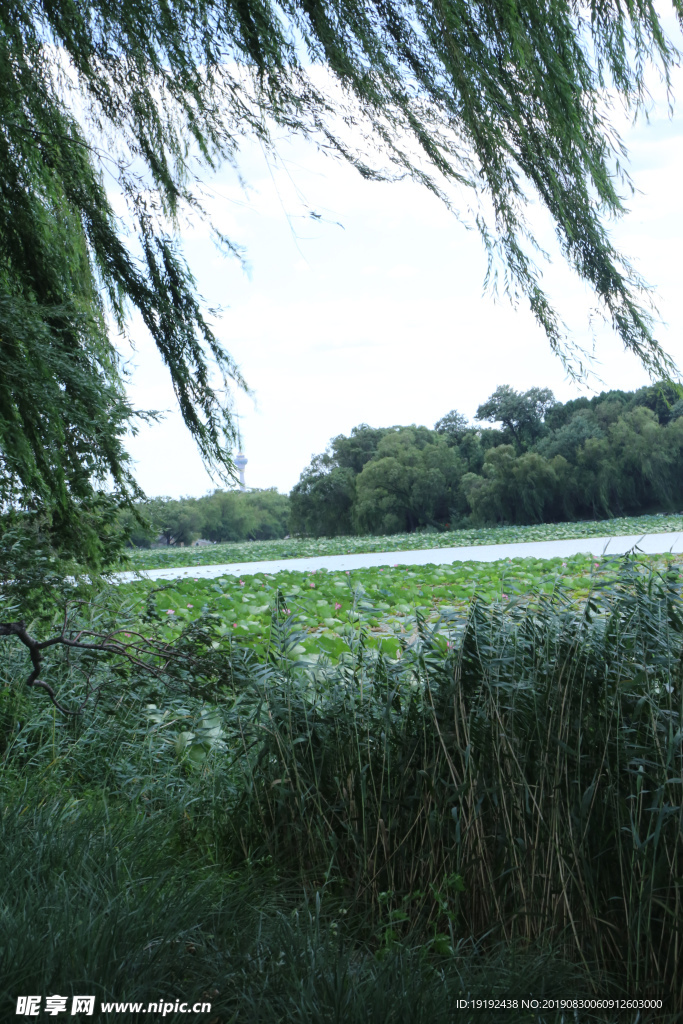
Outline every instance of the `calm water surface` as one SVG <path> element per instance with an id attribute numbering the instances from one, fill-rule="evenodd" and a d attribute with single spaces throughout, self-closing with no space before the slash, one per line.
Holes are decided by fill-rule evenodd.
<path id="1" fill-rule="evenodd" d="M 508 558 L 532 557 L 539 558 L 565 557 L 582 553 L 597 555 L 610 554 L 623 554 L 635 548 L 645 554 L 683 553 L 683 532 L 620 536 L 611 538 L 599 537 L 536 542 L 442 548 L 408 551 L 374 552 L 198 566 L 154 569 L 117 574 L 117 581 L 126 582 L 140 576 L 154 580 L 184 578 L 214 578 L 227 575 L 239 576 L 286 571 L 310 572 L 318 569 L 343 570 L 382 566 L 439 564 L 444 565 L 465 561 L 490 562 Z"/>

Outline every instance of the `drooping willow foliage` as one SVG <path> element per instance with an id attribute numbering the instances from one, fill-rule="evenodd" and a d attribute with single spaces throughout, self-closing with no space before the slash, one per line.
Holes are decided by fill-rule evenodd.
<path id="1" fill-rule="evenodd" d="M 627 186 L 621 142 L 610 124 L 608 95 L 636 111 L 646 100 L 645 74 L 652 60 L 666 80 L 678 56 L 649 0 L 594 0 L 593 4 L 552 0 L 431 0 L 398 4 L 381 0 L 284 0 L 182 0 L 157 4 L 104 0 L 8 0 L 0 10 L 0 484 L 4 500 L 48 499 L 64 512 L 76 500 L 87 503 L 103 480 L 112 478 L 121 494 L 134 491 L 123 437 L 135 418 L 122 387 L 122 369 L 107 326 L 108 310 L 122 328 L 128 311 L 138 310 L 168 367 L 182 413 L 208 465 L 229 474 L 236 429 L 227 397 L 230 385 L 244 386 L 237 367 L 212 331 L 175 234 L 181 213 L 200 210 L 197 177 L 225 160 L 237 161 L 241 139 L 257 136 L 268 146 L 274 125 L 312 136 L 372 179 L 408 174 L 451 202 L 453 185 L 469 189 L 477 223 L 494 267 L 503 262 L 506 291 L 524 294 L 558 354 L 569 351 L 558 316 L 541 287 L 533 258 L 537 246 L 524 218 L 529 199 L 538 197 L 554 219 L 560 245 L 569 263 L 595 291 L 625 344 L 656 376 L 668 376 L 674 368 L 655 338 L 637 275 L 610 241 L 605 222 L 623 209 L 620 187 Z M 107 188 L 124 197 L 128 212 L 125 224 L 114 215 Z M 235 240 L 216 237 L 231 249 Z"/>

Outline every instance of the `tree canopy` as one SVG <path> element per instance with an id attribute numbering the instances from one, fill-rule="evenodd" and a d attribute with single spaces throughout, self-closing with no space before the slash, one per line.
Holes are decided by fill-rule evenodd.
<path id="1" fill-rule="evenodd" d="M 673 365 L 655 338 L 638 276 L 611 242 L 606 221 L 624 210 L 620 189 L 628 186 L 621 143 L 610 122 L 608 89 L 633 113 L 646 102 L 646 65 L 654 60 L 666 80 L 678 55 L 649 0 L 573 2 L 566 0 L 448 0 L 396 3 L 373 0 L 282 0 L 186 0 L 172 5 L 103 0 L 9 0 L 0 7 L 0 499 L 6 505 L 48 504 L 62 517 L 96 504 L 107 490 L 125 498 L 136 494 L 124 437 L 136 420 L 125 395 L 120 352 L 111 334 L 137 309 L 164 359 L 184 418 L 208 466 L 229 477 L 236 429 L 229 402 L 230 387 L 245 385 L 228 351 L 218 342 L 178 243 L 178 227 L 187 210 L 201 216 L 200 178 L 225 159 L 237 163 L 241 139 L 256 136 L 269 146 L 274 125 L 308 135 L 372 179 L 409 175 L 452 203 L 451 185 L 460 185 L 482 200 L 474 215 L 494 268 L 501 259 L 507 292 L 525 295 L 556 352 L 568 352 L 559 319 L 541 286 L 525 209 L 534 196 L 550 211 L 565 259 L 594 290 L 625 344 L 657 376 L 673 373 Z M 234 251 L 236 240 L 216 235 L 217 242 Z M 115 214 L 114 196 L 125 204 L 126 216 Z M 683 4 L 672 1 L 680 19 Z"/>
<path id="2" fill-rule="evenodd" d="M 680 510 L 683 506 L 683 404 L 673 386 L 662 383 L 631 392 L 611 391 L 565 403 L 557 402 L 548 388 L 533 388 L 521 394 L 509 386 L 500 386 L 478 410 L 479 421 L 494 420 L 500 427 L 471 426 L 455 409 L 438 421 L 434 430 L 416 425 L 374 429 L 364 424 L 352 430 L 350 437 L 334 437 L 326 453 L 314 457 L 291 492 L 290 528 L 293 533 L 331 536 L 356 533 L 386 533 L 497 524 L 526 524 Z M 364 450 L 364 462 L 353 464 L 347 453 Z"/>
<path id="3" fill-rule="evenodd" d="M 119 515 L 119 528 L 123 527 L 134 546 L 147 547 L 156 542 L 171 544 L 188 544 L 199 538 L 214 542 L 230 542 L 250 540 L 267 540 L 284 537 L 288 531 L 289 498 L 275 490 L 228 491 L 217 489 L 213 493 L 200 498 L 187 497 L 176 500 L 168 498 L 155 498 L 147 501 L 139 508 L 145 521 L 142 525 L 134 516 L 134 511 L 126 509 Z"/>
<path id="4" fill-rule="evenodd" d="M 507 435 L 518 448 L 527 447 L 537 439 L 542 432 L 544 418 L 547 412 L 556 403 L 551 389 L 534 387 L 520 394 L 508 385 L 498 387 L 486 402 L 477 408 L 476 420 L 502 423 Z"/>

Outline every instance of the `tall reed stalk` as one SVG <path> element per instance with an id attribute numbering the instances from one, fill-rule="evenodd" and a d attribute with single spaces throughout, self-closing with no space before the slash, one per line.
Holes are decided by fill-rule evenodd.
<path id="1" fill-rule="evenodd" d="M 96 706 L 80 719 L 60 722 L 51 709 L 12 683 L 25 677 L 21 651 L 3 647 L 0 695 L 0 805 L 12 881 L 1 901 L 15 977 L 30 980 L 17 931 L 33 920 L 31 950 L 40 950 L 41 895 L 52 886 L 51 862 L 67 840 L 74 850 L 67 863 L 90 862 L 89 808 L 134 815 L 120 838 L 103 837 L 102 855 L 115 871 L 118 846 L 135 851 L 137 822 L 148 819 L 168 835 L 164 864 L 193 865 L 210 862 L 223 879 L 265 868 L 271 885 L 288 887 L 296 880 L 361 923 L 363 950 L 399 959 L 415 943 L 456 965 L 463 948 L 492 959 L 502 950 L 551 949 L 554 957 L 585 970 L 599 996 L 615 987 L 632 996 L 665 999 L 672 1014 L 683 1014 L 682 934 L 683 839 L 682 662 L 681 580 L 674 569 L 659 574 L 625 558 L 616 583 L 596 588 L 587 605 L 578 609 L 559 588 L 551 597 L 493 606 L 474 600 L 466 618 L 428 626 L 423 620 L 397 660 L 382 656 L 357 633 L 350 656 L 340 664 L 296 660 L 299 638 L 279 601 L 266 660 L 220 636 L 208 616 L 192 640 L 201 678 L 140 679 L 113 673 Z M 27 825 L 23 811 L 54 796 L 80 824 L 53 837 Z M 50 671 L 76 704 L 92 665 L 56 655 Z M 136 911 L 135 926 L 121 925 L 117 966 L 147 945 L 145 915 Z M 21 852 L 29 834 L 40 838 L 41 886 L 31 881 L 32 859 Z M 86 939 L 61 932 L 72 963 Z M 45 986 L 71 976 L 71 967 L 40 974 Z M 168 918 L 170 931 L 187 928 L 194 912 L 183 903 L 184 924 Z M 283 1007 L 299 984 L 293 973 Z M 76 867 L 63 893 L 78 884 Z M 21 883 L 27 897 L 11 902 Z M 155 874 L 139 861 L 143 877 Z M 347 957 L 353 974 L 356 952 Z"/>
<path id="2" fill-rule="evenodd" d="M 591 969 L 597 991 L 615 977 L 628 994 L 671 999 L 671 1008 L 683 1012 L 683 976 L 680 972 L 683 870 L 681 683 L 681 583 L 676 572 L 653 574 L 626 559 L 617 582 L 578 611 L 560 590 L 526 607 L 487 607 L 475 600 L 465 624 L 452 623 L 451 650 L 444 657 L 442 636 L 421 622 L 417 640 L 397 662 L 373 656 L 358 637 L 352 662 L 342 666 L 297 667 L 286 656 L 291 637 L 274 625 L 271 660 L 253 675 L 226 721 L 232 737 L 231 772 L 240 774 L 240 796 L 230 814 L 230 837 L 249 857 L 268 856 L 282 869 L 294 869 L 365 904 L 375 921 L 390 920 L 392 938 L 419 919 L 437 935 L 516 944 L 545 942 Z"/>

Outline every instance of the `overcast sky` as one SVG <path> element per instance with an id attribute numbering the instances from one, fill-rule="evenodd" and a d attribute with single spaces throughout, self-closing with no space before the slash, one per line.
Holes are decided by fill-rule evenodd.
<path id="1" fill-rule="evenodd" d="M 248 485 L 289 491 L 314 453 L 322 452 L 331 438 L 364 421 L 374 426 L 417 423 L 430 426 L 453 407 L 469 417 L 500 383 L 520 389 L 549 385 L 561 401 L 603 389 L 598 380 L 583 390 L 571 382 L 523 303 L 517 308 L 482 291 L 487 259 L 477 233 L 466 228 L 424 189 L 409 182 L 387 184 L 364 181 L 355 170 L 320 154 L 312 144 L 284 140 L 277 167 L 256 146 L 243 152 L 242 169 L 250 190 L 246 194 L 228 169 L 211 181 L 208 204 L 218 227 L 244 248 L 250 271 L 216 253 L 205 228 L 188 229 L 185 239 L 187 257 L 207 305 L 224 307 L 215 331 L 238 362 L 254 396 L 237 395 Z M 655 290 L 663 324 L 657 337 L 682 367 L 683 296 L 680 247 L 683 236 L 683 116 L 680 109 L 669 119 L 661 92 L 648 124 L 642 121 L 622 132 L 630 153 L 630 168 L 638 193 L 629 202 L 630 213 L 614 227 L 613 238 Z M 142 327 L 134 321 L 134 385 L 130 392 L 138 407 L 170 410 L 162 423 L 144 428 L 130 443 L 140 484 L 149 495 L 200 495 L 214 488 L 178 415 L 165 371 Z M 645 373 L 606 326 L 590 316 L 593 296 L 556 257 L 544 270 L 544 282 L 578 345 L 595 349 L 595 370 L 608 388 L 635 389 L 648 381 Z M 541 242 L 555 255 L 552 225 L 539 211 L 532 216 Z M 683 103 L 683 76 L 678 75 L 676 92 Z"/>

